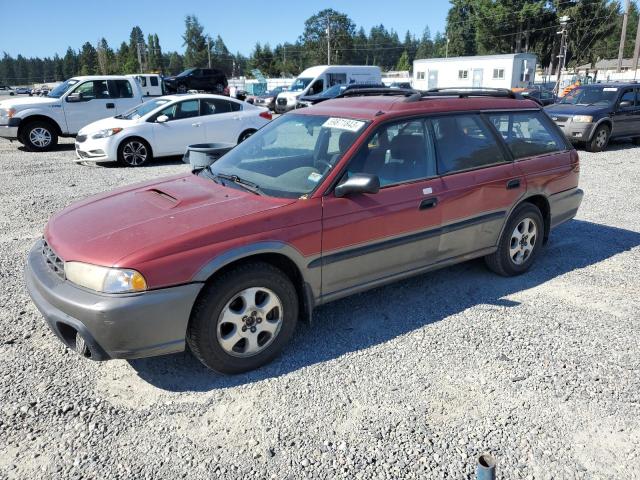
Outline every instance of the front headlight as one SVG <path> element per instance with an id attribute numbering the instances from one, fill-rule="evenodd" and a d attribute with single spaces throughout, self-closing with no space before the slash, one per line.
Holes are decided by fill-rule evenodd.
<path id="1" fill-rule="evenodd" d="M 15 108 L 0 108 L 0 117 L 9 119 L 14 117 L 12 116 L 14 116 L 16 112 Z"/>
<path id="2" fill-rule="evenodd" d="M 591 123 L 593 119 L 593 117 L 588 115 L 575 115 L 572 117 L 572 121 L 576 123 Z"/>
<path id="3" fill-rule="evenodd" d="M 64 269 L 66 278 L 70 281 L 76 284 L 99 292 L 108 293 L 120 293 L 139 292 L 147 289 L 147 284 L 142 274 L 135 270 L 129 269 L 112 268 L 94 265 L 81 262 L 72 262 L 65 262 Z"/>
<path id="4" fill-rule="evenodd" d="M 95 132 L 92 136 L 93 139 L 97 139 L 104 138 L 114 135 L 122 131 L 124 129 L 120 128 L 111 128 L 109 129 L 105 129 Z"/>

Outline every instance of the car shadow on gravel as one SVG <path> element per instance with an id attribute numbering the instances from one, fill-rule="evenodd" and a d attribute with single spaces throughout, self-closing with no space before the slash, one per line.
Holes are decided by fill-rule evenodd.
<path id="1" fill-rule="evenodd" d="M 140 378 L 159 388 L 171 391 L 206 391 L 237 386 L 280 376 L 320 362 L 330 361 L 350 352 L 363 350 L 438 321 L 478 305 L 487 304 L 505 307 L 517 306 L 517 302 L 503 298 L 514 293 L 532 288 L 571 271 L 590 266 L 640 245 L 640 233 L 580 220 L 573 220 L 555 229 L 549 242 L 530 271 L 518 277 L 506 278 L 495 275 L 486 269 L 482 260 L 468 262 L 382 287 L 319 307 L 314 313 L 312 324 L 300 323 L 293 339 L 280 356 L 272 363 L 255 371 L 235 376 L 218 375 L 208 370 L 188 353 L 130 361 Z"/>
<path id="2" fill-rule="evenodd" d="M 53 147 L 49 151 L 55 152 L 70 151 L 74 151 L 76 146 L 72 143 L 60 143 Z M 21 145 L 17 147 L 17 149 L 23 152 L 29 152 L 29 150 L 23 145 Z M 45 154 L 47 153 L 45 152 L 40 152 Z"/>

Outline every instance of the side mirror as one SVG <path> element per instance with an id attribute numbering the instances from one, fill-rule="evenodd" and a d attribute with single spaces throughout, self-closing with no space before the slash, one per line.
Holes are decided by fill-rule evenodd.
<path id="1" fill-rule="evenodd" d="M 334 192 L 336 197 L 342 197 L 353 194 L 363 194 L 365 193 L 374 194 L 378 192 L 380 188 L 379 176 L 370 174 L 358 173 L 348 178 L 344 179 L 335 187 Z"/>
<path id="2" fill-rule="evenodd" d="M 157 123 L 164 123 L 168 121 L 169 119 L 170 118 L 166 115 L 161 115 L 157 117 L 156 120 Z"/>
<path id="3" fill-rule="evenodd" d="M 72 103 L 79 102 L 83 101 L 83 94 L 80 92 L 74 92 L 67 96 L 66 101 Z"/>
<path id="4" fill-rule="evenodd" d="M 623 101 L 619 103 L 619 108 L 627 108 L 632 107 L 632 102 L 630 101 Z"/>

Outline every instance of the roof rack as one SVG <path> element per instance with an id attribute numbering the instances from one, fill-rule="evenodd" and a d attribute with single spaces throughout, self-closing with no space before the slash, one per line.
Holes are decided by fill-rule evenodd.
<path id="1" fill-rule="evenodd" d="M 425 97 L 456 97 L 460 98 L 479 97 L 493 97 L 510 98 L 514 99 L 519 98 L 512 90 L 504 88 L 467 87 L 461 88 L 450 88 L 434 88 L 424 91 L 420 91 L 418 96 L 409 97 L 410 101 L 415 101 Z"/>
<path id="2" fill-rule="evenodd" d="M 408 97 L 420 92 L 412 89 L 392 88 L 356 88 L 354 89 L 346 90 L 335 98 L 363 96 L 401 96 Z"/>

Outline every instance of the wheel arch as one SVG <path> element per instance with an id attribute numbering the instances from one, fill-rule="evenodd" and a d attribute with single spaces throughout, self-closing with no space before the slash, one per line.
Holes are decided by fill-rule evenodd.
<path id="1" fill-rule="evenodd" d="M 34 114 L 28 116 L 21 119 L 20 124 L 18 128 L 18 135 L 20 136 L 24 132 L 24 128 L 30 124 L 37 121 L 41 121 L 46 122 L 52 125 L 55 130 L 55 133 L 59 136 L 63 135 L 61 127 L 55 119 L 49 116 L 41 114 Z"/>
<path id="2" fill-rule="evenodd" d="M 243 130 L 238 137 L 237 142 L 239 144 L 242 138 L 246 133 L 251 132 L 252 135 L 256 133 L 258 129 L 251 127 Z"/>
<path id="3" fill-rule="evenodd" d="M 263 242 L 227 252 L 217 257 L 205 265 L 194 277 L 194 281 L 209 283 L 221 274 L 244 264 L 258 261 L 267 263 L 281 270 L 292 282 L 298 295 L 299 310 L 304 318 L 310 321 L 312 316 L 312 311 L 315 305 L 315 301 L 319 296 L 318 290 L 320 282 L 320 278 L 313 278 L 311 271 L 306 269 L 308 262 L 297 250 L 290 246 L 280 242 Z"/>
<path id="4" fill-rule="evenodd" d="M 118 142 L 117 151 L 117 155 L 119 156 L 121 148 L 126 141 L 134 139 L 143 141 L 146 145 L 150 151 L 151 159 L 155 158 L 154 157 L 154 153 L 153 148 L 150 141 L 146 138 L 140 135 L 129 135 L 125 137 Z"/>
<path id="5" fill-rule="evenodd" d="M 542 215 L 544 224 L 544 229 L 543 244 L 546 244 L 548 240 L 551 228 L 551 211 L 549 202 L 546 196 L 541 194 L 537 194 L 528 197 L 522 200 L 516 207 L 525 203 L 529 203 L 535 205 L 540 211 Z"/>
<path id="6" fill-rule="evenodd" d="M 613 130 L 613 125 L 612 120 L 608 117 L 604 117 L 597 121 L 592 130 L 589 137 L 588 141 L 591 141 L 597 130 L 601 125 L 606 125 L 609 129 L 610 136 Z"/>

